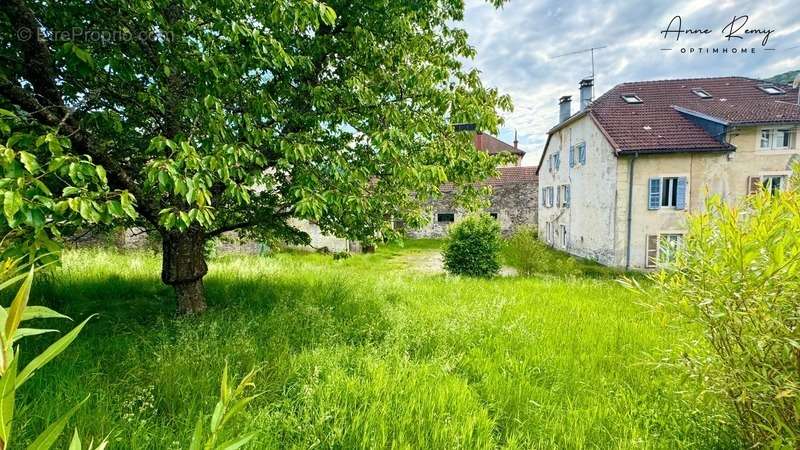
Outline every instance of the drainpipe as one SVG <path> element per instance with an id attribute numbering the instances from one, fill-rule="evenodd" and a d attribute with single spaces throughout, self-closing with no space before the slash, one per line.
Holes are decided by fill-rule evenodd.
<path id="1" fill-rule="evenodd" d="M 630 160 L 629 169 L 628 204 L 627 213 L 627 226 L 626 249 L 626 270 L 630 270 L 631 266 L 631 250 L 632 228 L 632 210 L 633 188 L 633 184 L 634 168 L 635 162 L 639 155 L 637 151 Z"/>

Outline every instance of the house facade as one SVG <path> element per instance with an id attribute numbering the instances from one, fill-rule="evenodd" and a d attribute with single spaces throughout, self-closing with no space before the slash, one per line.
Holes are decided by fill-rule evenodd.
<path id="1" fill-rule="evenodd" d="M 540 195 L 538 225 L 540 238 L 556 248 L 612 266 L 640 269 L 655 268 L 666 243 L 679 243 L 685 231 L 687 215 L 703 209 L 708 195 L 718 195 L 730 203 L 760 188 L 774 190 L 785 189 L 794 162 L 800 160 L 796 139 L 800 118 L 797 89 L 740 77 L 651 81 L 620 84 L 592 102 L 592 79 L 581 81 L 581 101 L 577 112 L 571 112 L 571 97 L 560 98 L 560 123 L 550 130 L 539 167 Z"/>
<path id="2" fill-rule="evenodd" d="M 507 153 L 513 156 L 512 162 L 498 166 L 499 177 L 489 178 L 481 184 L 491 186 L 492 193 L 489 199 L 490 205 L 485 211 L 498 221 L 504 234 L 512 233 L 516 228 L 522 225 L 536 226 L 537 222 L 538 189 L 536 167 L 521 166 L 523 151 L 519 150 L 516 140 L 513 146 L 487 134 L 477 133 L 474 138 L 474 144 L 477 150 L 486 152 L 492 155 Z M 440 187 L 443 196 L 429 203 L 430 220 L 426 226 L 417 230 L 408 230 L 406 234 L 413 238 L 429 238 L 445 236 L 452 224 L 470 213 L 456 204 L 454 186 L 448 184 Z"/>

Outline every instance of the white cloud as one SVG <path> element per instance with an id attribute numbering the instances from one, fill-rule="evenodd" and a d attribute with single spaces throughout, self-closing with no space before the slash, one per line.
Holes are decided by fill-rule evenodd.
<path id="1" fill-rule="evenodd" d="M 684 1 L 596 0 L 512 0 L 496 11 L 484 0 L 467 0 L 464 26 L 470 35 L 470 42 L 479 52 L 474 65 L 481 70 L 484 83 L 498 88 L 512 97 L 516 110 L 505 115 L 506 125 L 499 135 L 506 141 L 513 141 L 514 129 L 518 129 L 520 147 L 527 151 L 525 163 L 536 164 L 548 131 L 556 123 L 558 112 L 557 99 L 562 95 L 578 96 L 578 81 L 591 73 L 590 53 L 585 53 L 559 58 L 553 56 L 600 45 L 608 47 L 595 53 L 596 91 L 598 95 L 620 82 L 640 80 L 735 75 L 765 77 L 789 70 L 800 69 L 800 47 L 789 50 L 792 46 L 800 46 L 800 13 L 794 0 L 774 0 L 768 3 L 754 0 L 688 0 Z M 748 47 L 758 47 L 755 55 L 688 55 L 675 50 L 664 52 L 659 49 L 668 46 L 705 47 L 713 45 L 730 45 L 720 31 L 735 16 L 750 15 L 746 28 L 768 28 L 777 30 L 771 35 L 768 47 L 775 47 L 776 51 L 762 51 L 759 37 L 746 37 L 742 42 L 749 42 Z M 660 33 L 674 15 L 681 15 L 684 28 L 712 28 L 712 36 L 682 36 L 680 42 L 665 39 Z"/>

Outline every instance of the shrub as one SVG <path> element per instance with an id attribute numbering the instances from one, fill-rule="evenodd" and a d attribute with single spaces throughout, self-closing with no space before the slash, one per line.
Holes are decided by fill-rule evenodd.
<path id="1" fill-rule="evenodd" d="M 443 246 L 444 267 L 450 274 L 478 277 L 490 277 L 496 275 L 500 270 L 499 255 L 501 247 L 500 227 L 496 220 L 487 215 L 469 217 L 451 227 L 448 238 Z"/>
<path id="2" fill-rule="evenodd" d="M 520 275 L 529 276 L 537 272 L 543 272 L 547 270 L 546 263 L 549 259 L 550 253 L 549 249 L 539 240 L 537 231 L 535 227 L 525 226 L 517 229 L 511 237 L 505 242 L 503 254 L 505 263 L 516 269 Z"/>
<path id="3" fill-rule="evenodd" d="M 557 252 L 538 239 L 538 233 L 535 227 L 529 226 L 524 226 L 518 228 L 505 242 L 503 249 L 504 263 L 516 269 L 519 275 L 528 276 L 538 273 L 547 273 L 559 275 L 575 275 L 580 274 L 581 270 L 573 258 L 563 253 Z"/>
<path id="4" fill-rule="evenodd" d="M 663 295 L 655 304 L 703 330 L 705 342 L 686 341 L 680 351 L 684 365 L 707 389 L 729 399 L 737 416 L 743 437 L 754 447 L 793 448 L 800 446 L 800 298 L 800 192 L 797 187 L 800 180 L 794 179 L 792 185 L 795 189 L 775 195 L 765 191 L 748 197 L 735 206 L 730 206 L 718 197 L 708 200 L 706 211 L 691 217 L 684 243 L 673 252 L 674 258 L 661 272 L 652 276 Z"/>

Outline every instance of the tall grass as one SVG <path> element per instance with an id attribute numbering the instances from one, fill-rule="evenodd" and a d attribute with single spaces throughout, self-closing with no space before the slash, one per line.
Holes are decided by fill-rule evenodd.
<path id="1" fill-rule="evenodd" d="M 211 309 L 200 318 L 174 319 L 170 290 L 158 283 L 158 257 L 144 253 L 126 254 L 97 250 L 68 251 L 63 267 L 35 286 L 33 304 L 52 298 L 59 310 L 78 320 L 96 312 L 101 316 L 88 324 L 78 341 L 47 371 L 24 387 L 19 403 L 33 419 L 20 430 L 22 441 L 88 393 L 94 394 L 72 421 L 85 433 L 97 436 L 111 435 L 111 448 L 176 449 L 189 440 L 196 416 L 214 405 L 218 389 L 218 376 L 228 358 L 233 376 L 240 377 L 252 367 L 263 367 L 254 383 L 266 393 L 251 403 L 236 432 L 257 431 L 252 448 L 578 448 L 588 446 L 624 448 L 731 448 L 739 446 L 734 433 L 720 422 L 730 414 L 717 399 L 700 396 L 700 388 L 652 365 L 650 355 L 690 330 L 665 328 L 662 318 L 637 305 L 631 293 L 610 279 L 568 278 L 508 278 L 486 281 L 417 273 L 402 266 L 405 252 L 437 252 L 430 242 L 420 246 L 393 247 L 339 261 L 323 255 L 280 254 L 270 257 L 220 257 L 213 260 L 206 285 Z"/>

